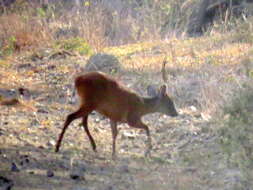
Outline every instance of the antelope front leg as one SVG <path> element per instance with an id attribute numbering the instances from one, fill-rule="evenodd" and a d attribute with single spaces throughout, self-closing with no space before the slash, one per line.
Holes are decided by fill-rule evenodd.
<path id="1" fill-rule="evenodd" d="M 111 120 L 110 122 L 112 133 L 112 140 L 113 138 L 112 147 L 112 158 L 115 159 L 116 159 L 116 140 L 118 132 L 117 127 L 117 123 Z"/>
<path id="2" fill-rule="evenodd" d="M 148 136 L 147 134 L 147 148 L 144 154 L 145 156 L 146 157 L 151 156 L 152 142 L 151 137 L 149 133 L 150 132 L 147 132 Z"/>
<path id="3" fill-rule="evenodd" d="M 136 128 L 143 129 L 146 131 L 147 137 L 147 148 L 145 152 L 145 157 L 150 156 L 151 156 L 151 152 L 150 154 L 152 147 L 152 142 L 149 129 L 147 125 L 144 124 L 141 120 L 133 121 L 129 120 L 131 121 L 127 123 L 132 127 Z"/>
<path id="4" fill-rule="evenodd" d="M 87 115 L 83 116 L 83 118 L 82 123 L 85 131 L 89 139 L 91 145 L 94 152 L 97 152 L 96 148 L 96 144 L 91 134 L 90 133 L 88 126 L 87 119 L 88 121 L 88 115 Z"/>
<path id="5" fill-rule="evenodd" d="M 150 156 L 151 156 L 152 142 L 151 137 L 149 134 L 147 144 L 147 148 L 145 153 L 145 157 Z"/>

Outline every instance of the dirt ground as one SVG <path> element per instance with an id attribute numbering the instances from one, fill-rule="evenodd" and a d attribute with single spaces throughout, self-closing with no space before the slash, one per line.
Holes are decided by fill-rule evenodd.
<path id="1" fill-rule="evenodd" d="M 182 106 L 178 99 L 174 101 L 181 116 L 173 118 L 159 114 L 146 115 L 142 120 L 150 127 L 153 144 L 153 148 L 150 159 L 144 156 L 146 137 L 143 131 L 131 129 L 125 124 L 119 125 L 120 130 L 117 142 L 117 159 L 113 161 L 111 157 L 112 147 L 112 141 L 109 120 L 96 113 L 92 113 L 89 118 L 89 126 L 97 144 L 98 152 L 94 153 L 91 148 L 87 137 L 79 121 L 73 122 L 66 133 L 59 153 L 54 152 L 55 144 L 66 116 L 78 107 L 78 100 L 72 97 L 73 89 L 73 80 L 82 65 L 76 63 L 83 62 L 82 58 L 74 58 L 37 61 L 27 61 L 28 56 L 16 58 L 0 68 L 0 87 L 1 99 L 16 98 L 20 101 L 11 105 L 0 105 L 0 175 L 12 180 L 12 190 L 64 190 L 140 190 L 144 189 L 149 190 L 157 189 L 162 190 L 198 190 L 238 189 L 242 188 L 241 173 L 226 167 L 226 160 L 216 142 L 216 137 L 213 130 L 215 124 L 209 115 L 194 106 Z M 113 76 L 140 94 L 146 95 L 145 89 L 148 83 L 161 81 L 160 68 L 160 63 L 157 63 L 156 69 L 148 72 L 125 70 Z M 0 190 L 4 189 L 4 182 L 0 180 Z"/>

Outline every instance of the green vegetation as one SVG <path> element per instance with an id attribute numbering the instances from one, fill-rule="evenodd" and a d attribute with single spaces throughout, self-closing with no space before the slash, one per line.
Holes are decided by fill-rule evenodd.
<path id="1" fill-rule="evenodd" d="M 221 123 L 221 127 L 218 131 L 219 137 L 219 142 L 226 156 L 229 166 L 237 168 L 243 172 L 246 177 L 251 177 L 249 172 L 253 169 L 253 130 L 252 126 L 253 120 L 253 88 L 248 86 L 239 91 L 235 92 L 235 95 L 231 101 L 226 103 L 228 104 L 224 107 L 224 119 Z"/>
<path id="2" fill-rule="evenodd" d="M 92 54 L 93 52 L 93 51 L 89 45 L 84 39 L 80 38 L 71 38 L 69 39 L 68 39 L 56 42 L 56 48 L 61 49 L 63 49 L 69 51 L 77 52 L 81 55 L 85 55 L 88 56 Z"/>
<path id="3" fill-rule="evenodd" d="M 16 41 L 17 41 L 15 37 L 16 36 L 12 36 L 8 38 L 7 43 L 6 45 L 2 47 L 0 45 L 0 57 L 10 56 L 11 55 L 15 52 L 16 48 Z"/>

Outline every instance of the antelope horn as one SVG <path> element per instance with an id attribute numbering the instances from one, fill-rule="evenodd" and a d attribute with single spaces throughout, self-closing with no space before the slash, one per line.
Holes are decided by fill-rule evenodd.
<path id="1" fill-rule="evenodd" d="M 165 83 L 169 80 L 168 79 L 165 67 L 167 62 L 167 57 L 165 56 L 163 61 L 162 64 L 162 71 L 161 69 L 162 74 L 162 78 Z"/>

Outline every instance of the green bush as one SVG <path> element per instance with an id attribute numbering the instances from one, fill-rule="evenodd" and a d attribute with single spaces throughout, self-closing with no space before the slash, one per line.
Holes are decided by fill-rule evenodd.
<path id="1" fill-rule="evenodd" d="M 253 42 L 253 33 L 252 18 L 253 20 L 252 16 L 249 21 L 246 22 L 241 20 L 235 20 L 237 21 L 233 24 L 236 25 L 232 28 L 235 28 L 235 32 L 233 32 L 231 39 L 234 42 L 247 43 L 252 44 Z"/>
<path id="2" fill-rule="evenodd" d="M 71 39 L 62 40 L 57 42 L 56 44 L 57 48 L 63 49 L 69 51 L 74 51 L 80 53 L 82 55 L 91 55 L 93 52 L 91 47 L 90 46 L 84 39 L 80 38 L 69 38 Z"/>
<path id="3" fill-rule="evenodd" d="M 252 127 L 253 121 L 253 87 L 247 87 L 236 94 L 234 98 L 232 99 L 231 103 L 224 107 L 224 118 L 222 121 L 222 127 L 218 130 L 219 136 L 219 142 L 226 156 L 229 166 L 239 168 L 248 177 L 249 173 L 253 168 L 253 125 Z"/>
<path id="4" fill-rule="evenodd" d="M 14 53 L 15 51 L 16 38 L 13 36 L 12 36 L 7 40 L 7 44 L 5 45 L 1 45 L 0 48 L 0 57 L 8 56 Z"/>

